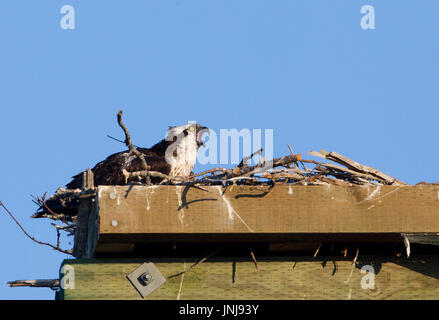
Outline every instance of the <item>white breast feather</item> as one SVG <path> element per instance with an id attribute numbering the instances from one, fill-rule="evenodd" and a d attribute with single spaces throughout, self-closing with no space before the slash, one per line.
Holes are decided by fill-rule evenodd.
<path id="1" fill-rule="evenodd" d="M 197 158 L 198 146 L 196 140 L 196 133 L 190 130 L 187 136 L 177 140 L 173 145 L 174 151 L 176 147 L 177 154 L 177 158 L 173 156 L 166 160 L 170 163 L 171 169 L 169 175 L 174 176 L 188 176 L 192 171 L 194 167 Z M 177 134 L 191 125 L 186 126 L 178 127 L 171 129 L 169 134 Z"/>

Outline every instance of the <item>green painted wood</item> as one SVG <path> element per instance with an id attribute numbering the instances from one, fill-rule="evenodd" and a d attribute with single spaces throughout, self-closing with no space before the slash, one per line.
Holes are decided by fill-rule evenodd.
<path id="1" fill-rule="evenodd" d="M 153 262 L 167 279 L 166 283 L 145 299 L 198 299 L 202 300 L 211 299 L 385 299 L 439 299 L 439 256 L 421 256 L 409 259 L 403 258 L 359 257 L 354 267 L 349 259 L 333 261 L 329 258 L 314 259 L 307 257 L 286 258 L 282 257 L 258 258 L 258 271 L 250 259 L 221 258 L 208 260 L 182 275 L 168 278 L 188 268 L 197 260 L 193 258 L 181 259 L 117 260 L 65 260 L 62 265 L 72 267 L 75 274 L 75 289 L 62 289 L 57 298 L 66 300 L 83 299 L 143 299 L 125 277 L 145 261 Z M 377 274 L 362 273 L 361 266 L 372 266 Z M 374 288 L 362 288 L 362 282 L 371 285 L 371 278 L 374 277 Z"/>

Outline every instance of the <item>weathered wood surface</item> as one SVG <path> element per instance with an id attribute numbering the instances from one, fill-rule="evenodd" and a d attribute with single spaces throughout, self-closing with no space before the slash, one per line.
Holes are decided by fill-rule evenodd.
<path id="1" fill-rule="evenodd" d="M 84 257 L 91 257 L 93 254 L 89 251 L 94 251 L 95 245 L 90 246 L 88 239 L 93 236 L 98 228 L 93 223 L 95 216 L 94 212 L 96 208 L 94 204 L 95 200 L 89 197 L 79 198 L 79 204 L 77 218 L 77 226 L 75 233 L 74 245 L 72 255 L 79 258 Z M 93 172 L 89 169 L 88 169 L 82 173 L 82 190 L 86 191 L 94 188 L 94 179 Z"/>
<path id="2" fill-rule="evenodd" d="M 439 233 L 439 186 L 433 185 L 405 186 L 356 186 L 352 187 L 340 186 L 296 186 L 280 185 L 271 190 L 267 187 L 236 186 L 225 188 L 218 186 L 203 187 L 206 191 L 191 187 L 177 186 L 98 186 L 98 198 L 100 221 L 100 239 L 104 240 L 108 235 L 177 234 L 230 234 L 323 233 Z"/>
<path id="3" fill-rule="evenodd" d="M 92 208 L 92 198 L 85 198 L 80 200 L 78 211 L 77 220 L 77 227 L 75 233 L 74 245 L 72 254 L 76 257 L 82 257 L 86 254 L 87 250 L 87 246 L 89 230 L 90 213 Z M 92 230 L 89 231 L 92 232 Z"/>
<path id="4" fill-rule="evenodd" d="M 332 261 L 330 257 L 313 259 L 312 257 L 270 258 L 258 257 L 258 271 L 251 259 L 224 258 L 210 259 L 182 275 L 169 277 L 189 268 L 197 259 L 193 258 L 178 259 L 120 260 L 65 260 L 64 264 L 74 268 L 74 288 L 61 290 L 58 299 L 143 299 L 125 277 L 145 261 L 153 262 L 167 280 L 165 284 L 151 294 L 147 299 L 283 299 L 439 299 L 439 256 L 420 256 L 408 259 L 404 258 L 367 257 L 360 255 L 354 268 L 350 259 Z"/>

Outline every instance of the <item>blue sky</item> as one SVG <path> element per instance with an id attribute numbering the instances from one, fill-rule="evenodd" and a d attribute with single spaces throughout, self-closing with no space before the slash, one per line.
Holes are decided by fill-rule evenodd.
<path id="1" fill-rule="evenodd" d="M 0 2 L 0 104 L 1 116 L 0 135 L 2 179 L 0 185 L 0 198 L 15 214 L 29 232 L 40 240 L 54 242 L 57 236 L 48 221 L 29 219 L 35 208 L 29 196 L 53 192 L 73 175 L 93 165 L 108 155 L 123 149 L 123 145 L 106 138 L 107 134 L 122 138 L 122 133 L 115 120 L 118 109 L 123 107 L 125 120 L 136 145 L 149 146 L 161 139 L 169 125 L 179 125 L 194 120 L 219 132 L 220 128 L 274 129 L 274 156 L 288 155 L 287 142 L 299 153 L 321 148 L 343 154 L 365 164 L 373 166 L 405 182 L 439 181 L 439 173 L 434 164 L 439 151 L 436 135 L 438 115 L 438 23 L 439 2 L 435 0 L 409 1 L 337 0 L 289 1 L 201 1 L 107 1 L 51 0 L 39 1 L 5 0 Z M 29 241 L 2 210 L 0 214 L 0 299 L 53 299 L 54 293 L 47 289 L 7 288 L 6 281 L 20 279 L 55 278 L 64 255 Z M 362 30 L 360 9 L 365 4 L 374 5 L 376 30 Z M 62 30 L 60 8 L 67 3 L 75 8 L 75 30 Z M 195 172 L 210 167 L 198 165 Z"/>

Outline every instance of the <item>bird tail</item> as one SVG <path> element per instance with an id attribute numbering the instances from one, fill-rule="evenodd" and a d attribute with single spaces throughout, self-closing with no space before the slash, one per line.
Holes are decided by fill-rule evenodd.
<path id="1" fill-rule="evenodd" d="M 82 186 L 83 174 L 82 172 L 72 177 L 72 181 L 67 184 L 66 187 L 68 189 L 80 189 Z"/>

